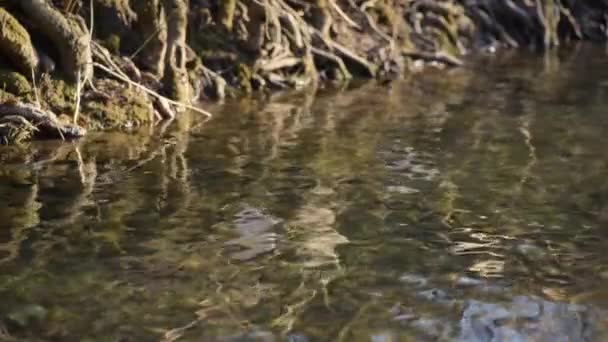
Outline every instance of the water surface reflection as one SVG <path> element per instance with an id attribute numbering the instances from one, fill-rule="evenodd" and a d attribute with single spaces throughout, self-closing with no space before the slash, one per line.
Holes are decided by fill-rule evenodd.
<path id="1" fill-rule="evenodd" d="M 97 135 L 75 143 L 46 143 L 0 150 L 0 280 L 0 339 L 127 341 L 277 341 L 523 340 L 550 340 L 567 335 L 571 341 L 606 339 L 608 294 L 602 285 L 608 276 L 604 225 L 608 222 L 608 152 L 605 148 L 608 65 L 602 51 L 586 47 L 544 57 L 517 55 L 478 61 L 475 67 L 448 71 L 428 71 L 387 87 L 371 83 L 354 85 L 347 90 L 306 91 L 239 100 L 214 109 L 218 118 L 204 124 L 190 116 L 161 132 Z"/>

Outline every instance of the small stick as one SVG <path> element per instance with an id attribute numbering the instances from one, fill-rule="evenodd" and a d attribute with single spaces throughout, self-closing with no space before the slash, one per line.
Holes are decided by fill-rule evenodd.
<path id="1" fill-rule="evenodd" d="M 78 79 L 76 91 L 75 108 L 73 119 L 73 123 L 76 124 L 78 120 L 80 112 L 81 95 L 82 85 L 81 72 L 79 68 L 77 75 Z"/>
<path id="2" fill-rule="evenodd" d="M 37 106 L 39 108 L 41 107 L 40 98 L 39 100 L 38 90 L 35 77 L 35 73 L 33 68 L 31 68 L 31 73 L 32 81 L 34 89 L 34 93 Z"/>
<path id="3" fill-rule="evenodd" d="M 79 173 L 81 180 L 81 184 L 85 185 L 86 183 L 86 177 L 84 171 L 84 164 L 82 154 L 81 154 L 79 146 L 75 146 L 75 152 L 76 154 L 78 167 Z"/>
<path id="4" fill-rule="evenodd" d="M 146 39 L 135 51 L 134 53 L 129 56 L 129 59 L 132 59 L 138 55 L 143 49 L 154 37 L 160 33 L 161 29 L 159 28 L 148 37 Z"/>
<path id="5" fill-rule="evenodd" d="M 94 23 L 94 15 L 93 0 L 90 0 L 90 5 L 89 3 L 90 10 L 90 14 L 89 12 L 90 17 L 90 21 L 89 40 L 89 49 L 92 54 L 92 43 L 93 39 Z M 92 77 L 86 80 L 87 84 L 88 83 L 92 90 L 97 91 L 96 87 L 93 83 Z"/>

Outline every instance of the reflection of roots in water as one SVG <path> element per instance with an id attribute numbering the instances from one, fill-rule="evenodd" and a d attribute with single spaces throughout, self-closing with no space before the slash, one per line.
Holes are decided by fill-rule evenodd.
<path id="1" fill-rule="evenodd" d="M 162 341 L 160 342 L 173 342 L 183 337 L 184 334 L 189 330 L 193 328 L 198 325 L 199 321 L 198 319 L 194 320 L 187 324 L 181 327 L 175 328 L 164 332 Z"/>
<path id="2" fill-rule="evenodd" d="M 248 320 L 239 318 L 237 313 L 240 312 L 236 306 L 240 303 L 232 299 L 230 295 L 224 292 L 225 284 L 239 284 L 240 282 L 236 277 L 242 274 L 242 270 L 237 266 L 233 264 L 229 258 L 224 258 L 219 249 L 214 256 L 219 264 L 226 263 L 221 266 L 215 266 L 214 269 L 221 270 L 233 269 L 233 271 L 220 281 L 221 275 L 217 275 L 213 272 L 209 273 L 210 280 L 216 284 L 216 288 L 213 294 L 202 300 L 198 304 L 199 308 L 195 313 L 196 318 L 189 322 L 177 328 L 157 330 L 163 335 L 161 342 L 172 342 L 180 339 L 190 330 L 204 323 L 213 324 L 214 320 L 226 317 L 237 327 L 242 330 L 245 330 L 252 325 Z"/>
<path id="3" fill-rule="evenodd" d="M 90 197 L 95 187 L 96 180 L 98 176 L 97 165 L 94 158 L 86 162 L 81 152 L 81 142 L 65 143 L 55 146 L 48 157 L 31 164 L 32 168 L 36 170 L 29 194 L 22 204 L 18 206 L 24 211 L 23 215 L 12 215 L 13 225 L 11 241 L 5 244 L 0 248 L 10 251 L 8 256 L 1 259 L 0 263 L 5 263 L 18 256 L 21 242 L 27 239 L 26 228 L 40 225 L 40 220 L 38 212 L 42 207 L 42 203 L 37 202 L 39 194 L 39 177 L 41 173 L 47 177 L 51 176 L 56 177 L 58 168 L 53 168 L 55 162 L 68 160 L 73 152 L 77 166 L 76 171 L 78 177 L 77 186 L 72 190 L 77 190 L 77 193 L 64 203 L 61 208 L 62 217 L 45 222 L 44 239 L 34 242 L 34 248 L 38 255 L 43 255 L 58 244 L 68 244 L 66 240 L 54 236 L 55 228 L 63 228 L 74 224 L 82 214 L 84 206 L 90 204 Z M 25 222 L 14 222 L 22 218 L 26 218 Z M 59 176 L 66 177 L 63 173 Z"/>
<path id="4" fill-rule="evenodd" d="M 19 341 L 19 340 L 10 335 L 10 334 L 4 323 L 0 320 L 0 341 L 11 342 L 15 342 Z"/>
<path id="5" fill-rule="evenodd" d="M 524 142 L 528 150 L 528 154 L 529 158 L 528 163 L 522 168 L 520 181 L 516 186 L 514 192 L 514 200 L 516 196 L 521 196 L 522 191 L 524 186 L 529 179 L 532 178 L 532 170 L 537 162 L 537 158 L 536 149 L 532 142 L 533 138 L 530 129 L 532 118 L 527 116 L 522 118 L 521 125 L 519 129 L 524 138 Z"/>
<path id="6" fill-rule="evenodd" d="M 335 209 L 324 202 L 335 204 L 336 199 L 331 198 L 334 194 L 333 190 L 326 192 L 319 192 L 318 187 L 301 194 L 304 203 L 296 210 L 295 220 L 286 223 L 289 239 L 294 245 L 295 256 L 304 261 L 294 263 L 291 267 L 298 267 L 301 278 L 299 285 L 285 300 L 291 304 L 283 305 L 283 313 L 272 321 L 272 326 L 280 329 L 283 334 L 290 332 L 300 317 L 320 294 L 324 305 L 328 310 L 332 310 L 328 287 L 331 282 L 344 274 L 336 248 L 340 244 L 348 243 L 350 241 L 335 229 Z M 331 150 L 333 145 L 340 142 L 341 137 L 335 131 L 340 127 L 357 132 L 370 127 L 370 120 L 378 120 L 374 115 L 359 115 L 354 118 L 345 108 L 352 106 L 358 107 L 361 105 L 368 106 L 364 96 L 358 97 L 351 94 L 340 94 L 332 96 L 331 101 L 323 98 L 315 112 L 316 116 L 301 118 L 295 122 L 302 122 L 302 128 L 308 127 L 322 132 L 312 144 L 319 146 L 320 153 L 307 163 L 316 173 L 318 182 L 332 184 L 343 172 L 348 173 L 353 166 L 350 160 L 336 160 L 336 165 L 323 163 L 327 152 Z M 372 158 L 374 141 L 361 139 L 362 145 L 358 154 Z M 337 166 L 341 166 L 339 173 L 332 172 Z M 376 106 L 370 114 L 378 114 Z M 304 113 L 310 114 L 308 107 Z M 380 137 L 376 135 L 371 138 L 376 139 Z"/>
<path id="7" fill-rule="evenodd" d="M 0 265 L 7 263 L 18 257 L 22 243 L 28 239 L 30 232 L 30 228 L 34 227 L 40 223 L 40 218 L 38 212 L 42 205 L 37 201 L 38 197 L 39 187 L 36 179 L 32 184 L 28 186 L 28 194 L 24 199 L 22 205 L 16 206 L 18 211 L 15 213 L 13 208 L 6 208 L 8 214 L 9 226 L 16 226 L 9 232 L 10 236 L 9 241 L 0 243 Z"/>
<path id="8" fill-rule="evenodd" d="M 323 295 L 323 302 L 327 309 L 331 310 L 330 298 L 327 287 L 330 282 L 344 274 L 339 270 L 331 272 L 313 271 L 308 271 L 303 268 L 300 272 L 301 276 L 301 281 L 298 287 L 289 296 L 286 300 L 293 303 L 284 305 L 283 309 L 284 313 L 272 320 L 271 326 L 277 328 L 281 328 L 281 334 L 285 335 L 291 332 L 300 315 L 306 311 L 307 305 L 315 299 L 320 291 Z"/>
<path id="9" fill-rule="evenodd" d="M 338 335 L 337 342 L 339 342 L 346 341 L 349 333 L 352 327 L 374 303 L 374 301 L 368 301 L 368 302 L 362 305 L 353 317 L 353 318 L 346 323 L 340 330 Z"/>
<path id="10" fill-rule="evenodd" d="M 313 300 L 317 293 L 319 285 L 323 297 L 323 301 L 326 307 L 331 310 L 329 294 L 327 287 L 331 281 L 342 275 L 343 271 L 339 257 L 336 251 L 336 246 L 350 242 L 347 238 L 334 229 L 336 217 L 334 210 L 315 204 L 315 202 L 321 201 L 327 196 L 331 196 L 334 192 L 329 192 L 325 195 L 309 194 L 306 204 L 298 209 L 295 220 L 287 225 L 292 240 L 296 245 L 295 252 L 298 257 L 302 257 L 306 260 L 298 264 L 302 278 L 301 284 L 296 293 L 304 291 L 306 284 L 312 282 L 313 286 L 309 296 L 303 295 L 304 299 L 297 303 L 287 307 L 287 312 L 281 316 L 281 319 L 275 319 L 275 325 L 283 322 L 284 330 L 289 331 L 296 320 L 299 313 L 303 311 L 304 305 Z"/>
<path id="11" fill-rule="evenodd" d="M 321 292 L 323 303 L 328 310 L 332 311 L 331 304 L 331 299 L 329 295 L 328 286 L 332 281 L 344 275 L 339 262 L 336 262 L 334 270 L 328 271 L 320 271 L 303 267 L 300 271 L 301 277 L 301 281 L 297 289 L 293 291 L 286 301 L 294 302 L 284 306 L 284 313 L 273 320 L 271 326 L 281 328 L 282 334 L 286 334 L 292 330 L 300 315 L 306 311 L 307 305 L 313 301 Z M 323 267 L 326 268 L 328 264 Z"/>
<path id="12" fill-rule="evenodd" d="M 83 141 L 43 146 L 52 148 L 51 152 L 43 150 L 44 159 L 28 163 L 24 167 L 34 170 L 32 184 L 28 188 L 29 193 L 22 203 L 13 206 L 20 209 L 18 213 L 10 213 L 11 240 L 0 244 L 0 264 L 8 263 L 18 257 L 21 244 L 28 238 L 27 228 L 40 225 L 39 211 L 43 204 L 38 202 L 39 190 L 39 177 L 52 178 L 66 178 L 63 162 L 73 160 L 77 166 L 73 169 L 67 168 L 71 190 L 63 194 L 61 207 L 56 208 L 61 216 L 45 222 L 43 238 L 35 241 L 33 247 L 39 257 L 59 245 L 64 245 L 65 249 L 69 249 L 69 239 L 63 238 L 62 228 L 78 225 L 86 206 L 94 203 L 91 197 L 96 187 L 121 183 L 131 183 L 137 181 L 127 175 L 158 157 L 164 158 L 166 162 L 163 167 L 162 189 L 160 197 L 169 198 L 169 184 L 174 180 L 180 199 L 176 198 L 177 194 L 171 193 L 173 203 L 181 203 L 169 211 L 175 211 L 188 206 L 190 185 L 188 177 L 190 173 L 188 164 L 184 155 L 187 150 L 189 134 L 187 123 L 179 127 L 180 131 L 174 134 L 174 139 L 167 143 L 159 139 L 161 143 L 148 146 L 149 138 L 142 139 L 123 134 L 112 134 L 104 143 L 103 149 L 99 149 L 96 141 L 89 141 L 83 146 Z M 112 203 L 108 213 L 111 217 L 102 216 L 101 205 L 95 204 L 99 215 L 97 222 L 108 222 L 112 225 L 101 231 L 94 231 L 89 235 L 95 239 L 100 238 L 113 245 L 116 250 L 121 250 L 120 243 L 125 234 L 118 234 L 119 227 L 124 226 L 121 219 L 136 210 L 138 201 L 121 200 Z M 97 168 L 97 155 L 102 155 L 101 159 L 109 160 L 110 166 L 117 159 L 125 158 L 142 160 L 132 167 L 122 170 L 113 168 L 99 175 Z M 20 169 L 15 172 L 24 173 Z M 108 147 L 106 141 L 111 143 Z M 174 148 L 167 151 L 170 146 Z"/>
<path id="13" fill-rule="evenodd" d="M 455 214 L 457 210 L 454 206 L 455 200 L 460 197 L 457 185 L 450 179 L 450 175 L 446 175 L 446 178 L 440 183 L 439 188 L 443 190 L 438 209 L 442 216 L 441 221 L 447 228 L 452 228 L 452 224 L 454 220 L 456 220 Z"/>
<path id="14" fill-rule="evenodd" d="M 305 286 L 304 282 L 302 282 L 299 287 L 294 293 L 299 295 L 299 292 L 304 292 L 303 299 L 298 302 L 289 305 L 285 305 L 284 309 L 287 310 L 282 315 L 276 318 L 272 321 L 271 326 L 276 327 L 282 328 L 282 334 L 286 334 L 291 331 L 300 314 L 305 310 L 306 305 L 312 301 L 316 297 L 317 291 L 315 290 L 307 290 Z"/>

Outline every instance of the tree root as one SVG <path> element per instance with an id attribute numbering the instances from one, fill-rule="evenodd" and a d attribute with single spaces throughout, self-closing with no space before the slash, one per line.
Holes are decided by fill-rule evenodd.
<path id="1" fill-rule="evenodd" d="M 89 79 L 92 75 L 92 58 L 90 48 L 90 41 L 89 32 L 83 22 L 81 17 L 72 17 L 64 15 L 45 0 L 22 0 L 18 2 L 22 9 L 33 22 L 37 25 L 39 30 L 45 34 L 47 38 L 51 40 L 58 51 L 61 58 L 60 62 L 64 72 L 67 77 L 74 82 L 78 81 L 79 74 L 84 79 Z"/>
<path id="2" fill-rule="evenodd" d="M 164 92 L 171 98 L 180 103 L 189 103 L 192 96 L 192 92 L 187 70 L 186 65 L 186 60 L 187 48 L 186 37 L 188 18 L 188 4 L 183 0 L 162 0 L 165 12 L 167 15 L 167 52 L 165 56 L 165 73 L 163 78 Z"/>
<path id="3" fill-rule="evenodd" d="M 149 102 L 155 106 L 157 118 L 173 119 L 178 109 L 190 109 L 209 117 L 209 113 L 189 104 L 204 94 L 210 98 L 221 98 L 239 87 L 246 91 L 268 87 L 295 87 L 314 84 L 320 79 L 348 79 L 354 76 L 396 78 L 410 61 L 424 61 L 430 65 L 461 66 L 468 52 L 491 46 L 551 48 L 568 39 L 608 39 L 608 4 L 564 0 L 521 1 L 507 0 L 310 0 L 240 0 L 218 1 L 157 0 L 141 1 L 115 0 L 70 1 L 30 0 L 0 0 L 0 58 L 33 83 L 43 74 L 53 71 L 53 58 L 57 59 L 60 72 L 78 86 L 76 93 L 96 94 L 80 86 L 96 84 L 90 81 L 95 66 L 103 77 L 114 78 L 147 94 Z M 30 97 L 29 92 L 7 86 L 14 95 Z M 21 118 L 4 119 L 21 126 Z M 89 16 L 100 20 L 89 19 L 91 28 L 86 27 L 84 18 Z"/>
<path id="4" fill-rule="evenodd" d="M 34 127 L 36 127 L 37 135 L 47 138 L 53 138 L 72 139 L 82 137 L 86 134 L 86 129 L 74 124 L 61 122 L 54 113 L 36 107 L 30 104 L 18 103 L 10 104 L 0 104 L 0 118 L 9 117 L 10 120 L 14 121 L 16 117 L 20 117 L 28 121 Z"/>
<path id="5" fill-rule="evenodd" d="M 30 36 L 26 29 L 8 12 L 4 9 L 0 7 L 0 54 L 7 57 L 23 75 L 30 75 L 31 71 L 38 69 L 39 60 L 35 49 L 31 41 Z"/>
<path id="6" fill-rule="evenodd" d="M 464 63 L 458 58 L 442 52 L 436 53 L 428 53 L 420 51 L 413 51 L 403 50 L 402 53 L 406 56 L 410 57 L 417 60 L 422 60 L 428 62 L 436 62 L 450 66 L 456 67 L 458 66 L 462 66 Z"/>

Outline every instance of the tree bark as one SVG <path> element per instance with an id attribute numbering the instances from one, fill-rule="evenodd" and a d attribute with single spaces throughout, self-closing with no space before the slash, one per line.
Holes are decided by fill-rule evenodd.
<path id="1" fill-rule="evenodd" d="M 138 30 L 141 36 L 143 46 L 138 54 L 138 58 L 143 66 L 161 79 L 164 75 L 165 58 L 167 49 L 167 24 L 164 7 L 162 5 L 160 0 L 132 0 L 132 6 L 138 17 L 137 22 Z"/>
<path id="2" fill-rule="evenodd" d="M 311 9 L 311 20 L 312 26 L 321 32 L 323 36 L 328 37 L 329 33 L 332 23 L 331 15 L 329 13 L 329 7 L 328 0 L 316 0 L 314 5 Z"/>

